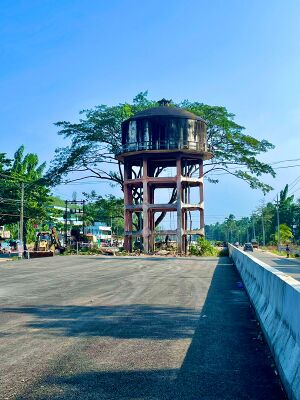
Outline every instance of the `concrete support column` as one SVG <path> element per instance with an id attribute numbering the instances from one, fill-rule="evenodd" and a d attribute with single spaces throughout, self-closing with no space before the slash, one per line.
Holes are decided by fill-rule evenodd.
<path id="1" fill-rule="evenodd" d="M 143 161 L 143 206 L 142 204 L 143 212 L 143 242 L 144 250 L 147 254 L 149 251 L 149 202 L 149 198 L 148 177 L 148 162 L 147 158 L 144 158 Z"/>
<path id="2" fill-rule="evenodd" d="M 201 158 L 199 161 L 199 178 L 201 179 L 200 186 L 200 203 L 204 204 L 204 192 L 203 187 L 204 183 L 203 166 L 203 161 Z M 204 208 L 200 209 L 200 229 L 202 229 L 204 230 Z"/>
<path id="3" fill-rule="evenodd" d="M 132 235 L 126 235 L 126 230 L 128 233 L 128 231 L 132 232 L 133 227 L 132 222 L 132 212 L 126 210 L 126 205 L 130 205 L 133 203 L 132 188 L 131 186 L 126 183 L 124 183 L 124 205 L 125 203 L 124 212 L 124 226 L 125 230 L 124 245 L 124 249 L 129 252 L 133 251 L 132 250 Z M 128 180 L 131 176 L 131 165 L 125 162 L 124 167 L 124 181 Z"/>
<path id="4" fill-rule="evenodd" d="M 149 251 L 151 254 L 154 250 L 155 246 L 155 237 L 154 233 L 155 229 L 155 212 L 151 209 L 150 208 L 148 212 L 149 224 L 149 229 L 150 229 L 148 241 L 149 241 Z M 150 204 L 154 204 L 154 190 L 153 184 L 152 186 L 148 186 L 148 193 L 149 197 L 148 200 Z M 149 162 L 148 160 L 148 173 L 149 171 Z"/>
<path id="5" fill-rule="evenodd" d="M 182 157 L 178 156 L 176 161 L 176 165 L 177 191 L 177 240 L 178 254 L 182 253 L 183 249 L 182 236 L 183 231 L 182 226 L 183 222 L 182 211 L 181 202 L 182 204 L 182 184 L 181 180 L 182 176 L 182 169 L 181 158 Z"/>

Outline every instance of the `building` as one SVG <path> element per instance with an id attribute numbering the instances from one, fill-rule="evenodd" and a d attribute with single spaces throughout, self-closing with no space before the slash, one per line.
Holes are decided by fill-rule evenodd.
<path id="1" fill-rule="evenodd" d="M 94 238 L 93 241 L 99 243 L 97 244 L 106 243 L 111 243 L 112 241 L 112 234 L 111 227 L 110 227 L 105 224 L 101 222 L 94 222 L 94 224 L 89 226 L 85 226 L 85 233 L 93 235 Z"/>

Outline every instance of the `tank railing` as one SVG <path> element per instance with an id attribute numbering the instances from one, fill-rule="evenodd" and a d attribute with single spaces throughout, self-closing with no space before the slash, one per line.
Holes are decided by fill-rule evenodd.
<path id="1" fill-rule="evenodd" d="M 179 141 L 169 140 L 167 141 L 153 141 L 135 142 L 127 143 L 121 146 L 118 150 L 117 154 L 120 154 L 130 152 L 150 150 L 186 150 L 203 151 L 205 152 L 210 150 L 206 143 L 201 142 L 187 141 Z"/>

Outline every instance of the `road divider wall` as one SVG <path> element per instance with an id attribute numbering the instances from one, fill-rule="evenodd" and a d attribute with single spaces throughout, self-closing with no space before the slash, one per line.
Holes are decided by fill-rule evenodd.
<path id="1" fill-rule="evenodd" d="M 229 254 L 236 266 L 240 274 L 251 301 L 254 307 L 269 345 L 273 354 L 281 378 L 289 399 L 296 400 L 300 400 L 300 283 L 294 279 L 258 260 L 254 257 L 229 244 Z"/>

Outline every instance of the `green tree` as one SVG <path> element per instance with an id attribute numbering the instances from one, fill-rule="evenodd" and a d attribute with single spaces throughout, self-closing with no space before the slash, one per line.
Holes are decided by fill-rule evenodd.
<path id="1" fill-rule="evenodd" d="M 95 178 L 105 180 L 123 189 L 123 174 L 121 164 L 115 157 L 121 145 L 121 123 L 137 112 L 158 105 L 155 101 L 148 99 L 148 92 L 143 92 L 136 96 L 131 104 L 125 103 L 113 106 L 101 105 L 91 109 L 82 111 L 80 120 L 76 123 L 65 121 L 56 122 L 56 126 L 60 129 L 58 133 L 70 142 L 69 146 L 65 146 L 56 150 L 56 155 L 48 172 L 48 179 L 57 184 L 66 179 L 74 181 L 89 178 Z M 206 105 L 200 102 L 191 102 L 186 100 L 174 105 L 187 109 L 205 119 L 208 124 L 208 143 L 213 150 L 214 158 L 206 163 L 205 175 L 210 182 L 218 183 L 218 178 L 212 174 L 221 173 L 230 174 L 246 182 L 254 189 L 260 189 L 265 193 L 271 190 L 271 186 L 264 183 L 260 178 L 265 174 L 270 174 L 274 177 L 275 173 L 271 166 L 258 160 L 257 156 L 275 147 L 266 140 L 260 140 L 244 133 L 245 128 L 234 121 L 235 114 L 231 113 L 224 107 Z M 133 194 L 133 202 L 138 203 L 141 194 L 137 189 Z M 172 203 L 176 201 L 176 189 L 174 189 L 169 202 Z M 164 212 L 156 219 L 156 226 L 163 219 Z M 162 173 L 164 169 L 156 170 L 156 177 Z"/>
<path id="2" fill-rule="evenodd" d="M 227 235 L 227 241 L 231 242 L 236 241 L 235 239 L 236 223 L 235 216 L 232 214 L 230 214 L 225 220 L 226 229 Z"/>
<path id="3" fill-rule="evenodd" d="M 284 224 L 280 224 L 280 228 L 279 226 L 280 232 L 280 243 L 289 243 L 293 237 L 293 234 L 291 230 L 288 225 Z M 274 235 L 276 243 L 278 240 L 278 232 L 276 231 Z"/>
<path id="4" fill-rule="evenodd" d="M 123 176 L 120 163 L 114 158 L 121 144 L 121 123 L 137 112 L 158 105 L 155 101 L 147 99 L 148 92 L 137 94 L 132 104 L 125 103 L 114 106 L 101 105 L 89 110 L 82 110 L 81 115 L 85 116 L 77 123 L 62 121 L 56 123 L 60 134 L 71 141 L 69 146 L 57 149 L 55 158 L 48 174 L 51 179 L 58 182 L 64 177 L 73 172 L 82 172 L 82 177 L 74 179 L 80 179 L 93 177 L 110 181 L 123 187 Z M 266 140 L 259 140 L 243 132 L 245 128 L 237 124 L 234 120 L 235 115 L 223 107 L 207 105 L 199 102 L 190 102 L 186 100 L 175 105 L 188 110 L 205 119 L 208 124 L 208 143 L 213 149 L 214 157 L 211 162 L 207 163 L 207 174 L 219 170 L 235 176 L 245 181 L 253 188 L 258 188 L 265 192 L 271 190 L 270 186 L 261 182 L 259 178 L 264 174 L 275 176 L 275 172 L 269 165 L 258 160 L 256 156 L 275 147 Z M 218 179 L 212 179 L 215 183 Z"/>
<path id="5" fill-rule="evenodd" d="M 280 221 L 283 223 L 287 224 L 288 226 L 292 226 L 294 222 L 294 206 L 295 208 L 294 199 L 294 195 L 289 195 L 289 189 L 288 185 L 285 185 L 284 189 L 280 192 L 279 203 L 279 207 Z"/>
<path id="6" fill-rule="evenodd" d="M 93 223 L 96 221 L 103 222 L 112 227 L 113 233 L 117 234 L 122 234 L 124 230 L 124 203 L 123 199 L 110 195 L 105 196 L 97 195 L 95 191 L 92 191 L 90 194 L 84 193 L 87 204 L 85 207 L 85 219 L 87 223 Z"/>
<path id="7" fill-rule="evenodd" d="M 32 153 L 24 154 L 24 146 L 21 146 L 16 152 L 12 160 L 8 160 L 2 157 L 2 160 L 6 160 L 2 165 L 0 176 L 0 203 L 1 207 L 0 218 L 0 225 L 9 224 L 14 224 L 18 222 L 20 218 L 21 198 L 21 185 L 24 184 L 24 236 L 26 239 L 26 232 L 32 232 L 32 224 L 47 221 L 51 218 L 49 206 L 52 200 L 49 187 L 42 175 L 46 167 L 45 163 L 39 164 L 38 156 Z"/>

